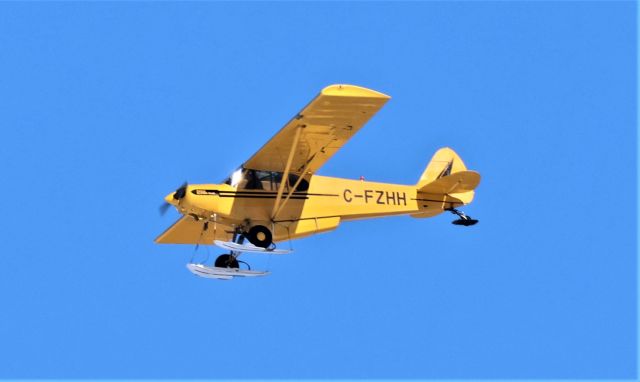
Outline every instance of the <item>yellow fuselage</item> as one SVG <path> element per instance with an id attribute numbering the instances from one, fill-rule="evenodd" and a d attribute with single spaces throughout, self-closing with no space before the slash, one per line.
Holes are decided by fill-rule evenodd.
<path id="1" fill-rule="evenodd" d="M 277 215 L 272 219 L 277 196 L 276 191 L 238 189 L 227 184 L 205 184 L 189 185 L 185 197 L 178 202 L 172 199 L 172 194 L 168 195 L 166 200 L 177 207 L 181 213 L 235 227 L 242 226 L 263 225 L 272 230 L 275 242 L 326 231 L 336 228 L 341 221 L 396 215 L 411 214 L 420 217 L 434 216 L 446 209 L 446 199 L 441 195 L 431 195 L 419 193 L 415 185 L 403 185 L 344 179 L 314 175 L 310 177 L 308 190 L 290 194 L 286 190 L 282 195 Z"/>

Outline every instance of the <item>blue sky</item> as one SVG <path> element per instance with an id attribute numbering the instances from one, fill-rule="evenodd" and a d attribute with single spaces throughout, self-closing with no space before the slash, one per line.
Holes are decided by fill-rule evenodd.
<path id="1" fill-rule="evenodd" d="M 636 282 L 636 5 L 632 2 L 243 3 L 5 3 L 0 4 L 0 152 L 4 218 L 0 220 L 0 378 L 28 378 L 633 378 L 636 374 L 637 305 Z M 195 278 L 184 267 L 194 253 L 192 246 L 156 246 L 152 240 L 177 218 L 175 211 L 159 218 L 157 208 L 163 196 L 183 182 L 217 182 L 250 156 L 326 84 L 351 82 L 390 94 L 393 100 L 319 172 L 325 175 L 414 184 L 437 148 L 450 145 L 483 177 L 474 202 L 464 210 L 481 223 L 468 229 L 451 225 L 449 215 L 423 220 L 401 217 L 346 223 L 334 232 L 296 241 L 294 255 L 269 258 L 247 255 L 245 260 L 274 273 L 264 279 L 221 282 Z M 202 260 L 208 253 L 202 247 L 195 256 Z M 211 260 L 220 251 L 210 248 Z"/>

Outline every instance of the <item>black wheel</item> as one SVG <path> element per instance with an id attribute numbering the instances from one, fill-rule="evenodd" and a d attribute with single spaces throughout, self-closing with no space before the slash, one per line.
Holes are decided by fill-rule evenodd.
<path id="1" fill-rule="evenodd" d="M 252 244 L 258 247 L 267 248 L 272 244 L 272 235 L 269 229 L 265 227 L 260 225 L 255 225 L 257 226 L 253 226 L 245 236 L 249 241 Z"/>
<path id="2" fill-rule="evenodd" d="M 229 254 L 224 254 L 219 256 L 216 260 L 214 264 L 215 267 L 224 268 L 239 268 L 239 263 L 237 259 Z"/>
<path id="3" fill-rule="evenodd" d="M 452 224 L 456 225 L 469 226 L 476 225 L 474 224 L 478 223 L 478 220 L 469 218 L 465 219 L 458 219 L 453 221 Z"/>

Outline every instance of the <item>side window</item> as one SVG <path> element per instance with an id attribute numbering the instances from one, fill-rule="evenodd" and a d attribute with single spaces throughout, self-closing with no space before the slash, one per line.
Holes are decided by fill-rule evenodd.
<path id="1" fill-rule="evenodd" d="M 264 190 L 263 185 L 259 175 L 261 172 L 254 170 L 247 170 L 246 174 L 245 175 L 246 183 L 244 187 L 245 189 L 254 190 Z"/>
<path id="2" fill-rule="evenodd" d="M 260 189 L 267 190 L 273 190 L 274 188 L 273 181 L 272 172 L 266 171 L 255 171 L 256 177 L 258 181 L 259 181 L 261 185 Z"/>
<path id="3" fill-rule="evenodd" d="M 273 191 L 277 191 L 279 187 L 280 183 L 282 179 L 282 173 L 278 172 L 272 172 Z"/>
<path id="4" fill-rule="evenodd" d="M 302 179 L 296 189 L 296 191 L 307 191 L 309 188 L 309 183 L 306 179 Z"/>
<path id="5" fill-rule="evenodd" d="M 295 190 L 296 192 L 307 191 L 309 186 L 309 184 L 307 180 L 303 178 L 299 183 Z M 294 174 L 290 174 L 289 177 L 289 183 L 292 187 L 298 180 L 299 176 Z"/>
<path id="6" fill-rule="evenodd" d="M 277 191 L 282 180 L 283 173 L 279 172 L 264 171 L 242 168 L 237 170 L 228 178 L 224 182 L 240 190 L 244 189 L 251 190 L 256 190 Z M 288 180 L 288 184 L 285 185 L 285 192 L 298 181 L 299 176 L 295 174 L 289 174 Z M 299 183 L 295 190 L 296 192 L 307 191 L 309 187 L 309 184 L 307 180 L 303 178 Z"/>

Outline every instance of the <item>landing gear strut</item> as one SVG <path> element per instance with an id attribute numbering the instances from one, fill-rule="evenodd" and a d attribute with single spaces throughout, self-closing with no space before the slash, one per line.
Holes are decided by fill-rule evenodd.
<path id="1" fill-rule="evenodd" d="M 215 261 L 213 266 L 202 263 L 194 263 L 193 259 L 186 267 L 194 274 L 201 277 L 227 280 L 238 277 L 248 277 L 263 276 L 270 273 L 267 271 L 254 271 L 247 262 L 242 261 L 237 259 L 241 254 L 245 252 L 273 254 L 287 254 L 293 250 L 277 249 L 272 240 L 272 232 L 263 226 L 253 226 L 247 233 L 246 229 L 249 225 L 249 221 L 245 224 L 236 226 L 233 232 L 224 231 L 229 234 L 233 234 L 231 241 L 214 240 L 212 243 L 231 252 L 219 256 Z M 255 240 L 255 244 L 242 244 L 246 239 Z M 242 268 L 239 264 L 243 264 Z"/>
<path id="2" fill-rule="evenodd" d="M 454 208 L 450 208 L 448 209 L 444 209 L 458 216 L 460 218 L 453 221 L 452 224 L 456 225 L 469 226 L 475 225 L 479 221 L 476 219 L 472 219 L 469 215 L 468 217 L 465 213 Z"/>
<path id="3" fill-rule="evenodd" d="M 245 238 L 252 244 L 257 247 L 268 248 L 273 244 L 271 231 L 266 227 L 261 225 L 257 225 L 250 228 L 248 232 L 243 232 L 242 228 L 236 228 L 233 237 L 232 242 L 240 245 L 244 242 Z M 245 262 L 237 260 L 237 258 L 242 252 L 233 250 L 228 254 L 222 254 L 214 261 L 214 266 L 218 268 L 226 268 L 239 269 L 240 263 L 244 263 L 250 270 L 252 268 Z"/>
<path id="4" fill-rule="evenodd" d="M 223 254 L 218 257 L 214 262 L 214 266 L 220 268 L 228 268 L 239 269 L 239 262 L 236 258 L 241 254 L 233 251 L 229 254 Z M 233 242 L 240 244 L 244 241 L 245 237 L 241 232 L 241 231 L 237 229 L 233 236 Z"/>

